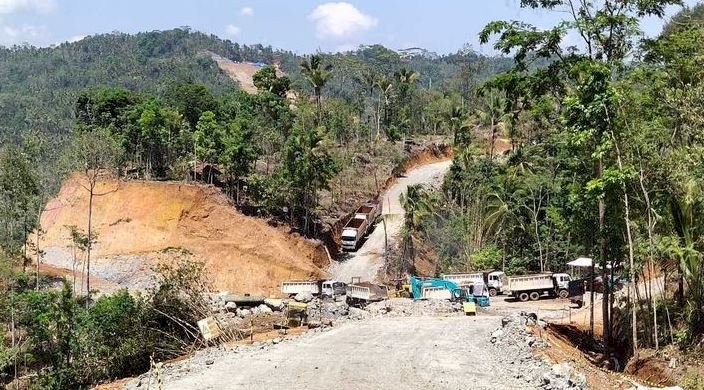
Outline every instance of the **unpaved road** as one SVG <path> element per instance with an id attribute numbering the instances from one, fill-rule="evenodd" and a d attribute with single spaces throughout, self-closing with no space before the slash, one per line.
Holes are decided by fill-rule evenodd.
<path id="1" fill-rule="evenodd" d="M 163 388 L 171 390 L 218 389 L 400 389 L 412 388 L 433 389 L 531 389 L 527 383 L 509 374 L 504 365 L 497 363 L 501 349 L 491 348 L 488 335 L 500 325 L 500 317 L 491 316 L 467 317 L 442 317 L 377 318 L 359 322 L 349 322 L 325 332 L 303 337 L 272 346 L 268 349 L 226 354 L 209 365 L 187 361 L 182 364 L 192 364 L 187 375 L 174 379 L 166 375 Z"/>
<path id="2" fill-rule="evenodd" d="M 406 192 L 408 186 L 418 184 L 436 185 L 441 183 L 444 176 L 451 166 L 451 160 L 424 165 L 410 171 L 403 177 L 398 178 L 396 182 L 383 196 L 383 209 L 382 216 L 386 222 L 379 222 L 374 230 L 368 237 L 362 246 L 355 253 L 343 253 L 338 260 L 331 265 L 329 271 L 333 279 L 348 283 L 352 277 L 360 276 L 362 281 L 374 281 L 383 265 L 383 257 L 386 241 L 384 232 L 385 228 L 389 247 L 393 246 L 401 231 L 404 211 L 400 201 L 400 195 Z"/>

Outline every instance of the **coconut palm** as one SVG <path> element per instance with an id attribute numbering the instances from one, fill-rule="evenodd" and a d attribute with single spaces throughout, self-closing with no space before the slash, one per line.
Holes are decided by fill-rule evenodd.
<path id="1" fill-rule="evenodd" d="M 380 90 L 377 111 L 377 139 L 380 135 L 381 121 L 381 117 L 382 99 L 383 101 L 383 108 L 384 116 L 383 114 L 384 122 L 385 126 L 388 125 L 388 113 L 389 109 L 390 101 L 393 91 L 393 83 L 389 80 L 382 76 L 376 81 L 376 87 Z"/>
<path id="2" fill-rule="evenodd" d="M 310 59 L 302 61 L 300 65 L 301 71 L 304 76 L 309 82 L 314 92 L 318 114 L 318 121 L 320 124 L 322 111 L 321 106 L 321 92 L 326 83 L 330 80 L 331 76 L 332 65 L 322 65 L 322 57 L 318 55 L 311 55 Z"/>

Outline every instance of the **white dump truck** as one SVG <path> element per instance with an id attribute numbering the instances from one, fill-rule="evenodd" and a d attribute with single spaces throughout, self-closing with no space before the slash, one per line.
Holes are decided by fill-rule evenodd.
<path id="1" fill-rule="evenodd" d="M 346 286 L 346 299 L 348 304 L 354 306 L 366 305 L 367 303 L 381 301 L 388 298 L 388 290 L 386 286 L 378 285 L 367 282 L 355 282 Z"/>
<path id="2" fill-rule="evenodd" d="M 557 273 L 555 274 L 544 274 L 508 277 L 506 288 L 506 293 L 511 296 L 523 302 L 530 300 L 536 301 L 545 295 L 554 298 L 569 298 L 569 282 L 573 279 L 567 274 Z"/>
<path id="3" fill-rule="evenodd" d="M 343 228 L 341 238 L 343 250 L 352 251 L 356 251 L 363 237 L 372 230 L 375 222 L 381 212 L 381 204 L 377 201 L 369 201 L 357 209 L 352 217 Z"/>
<path id="4" fill-rule="evenodd" d="M 330 297 L 334 298 L 345 294 L 345 283 L 333 280 L 319 281 L 321 280 L 294 280 L 282 282 L 281 291 L 284 296 L 292 297 L 300 293 L 309 293 L 315 296 L 320 295 L 324 297 Z"/>
<path id="5" fill-rule="evenodd" d="M 284 296 L 294 296 L 300 293 L 309 293 L 313 295 L 319 295 L 321 292 L 321 285 L 320 281 L 314 280 L 295 280 L 291 281 L 284 281 L 281 287 L 281 291 Z"/>
<path id="6" fill-rule="evenodd" d="M 492 271 L 490 272 L 464 273 L 450 274 L 445 274 L 441 276 L 443 279 L 452 281 L 459 286 L 471 286 L 482 283 L 485 285 L 491 297 L 502 294 L 506 278 L 504 272 L 500 271 Z"/>

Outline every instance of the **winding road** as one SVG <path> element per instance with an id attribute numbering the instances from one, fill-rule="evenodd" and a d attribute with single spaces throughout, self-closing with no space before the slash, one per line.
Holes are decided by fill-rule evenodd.
<path id="1" fill-rule="evenodd" d="M 441 183 L 444 176 L 451 166 L 451 160 L 446 160 L 421 166 L 407 172 L 405 176 L 398 178 L 396 182 L 382 197 L 383 204 L 382 217 L 385 222 L 378 223 L 361 247 L 354 253 L 343 253 L 331 266 L 329 271 L 333 279 L 348 283 L 352 277 L 361 277 L 361 281 L 373 281 L 377 278 L 379 271 L 383 265 L 386 236 L 388 239 L 388 245 L 392 248 L 398 238 L 402 228 L 404 210 L 400 201 L 400 196 L 406 192 L 408 186 L 418 184 L 437 185 Z"/>

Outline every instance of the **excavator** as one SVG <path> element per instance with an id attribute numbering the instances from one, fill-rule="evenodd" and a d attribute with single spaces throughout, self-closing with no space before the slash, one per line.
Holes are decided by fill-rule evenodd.
<path id="1" fill-rule="evenodd" d="M 468 289 L 460 287 L 452 281 L 438 278 L 423 278 L 412 276 L 409 279 L 409 290 L 413 299 L 425 299 L 429 298 L 442 299 L 448 299 L 454 302 L 461 302 L 466 315 L 476 315 L 476 306 L 479 305 L 480 307 L 489 306 L 489 299 L 485 296 L 477 296 L 471 293 Z"/>

